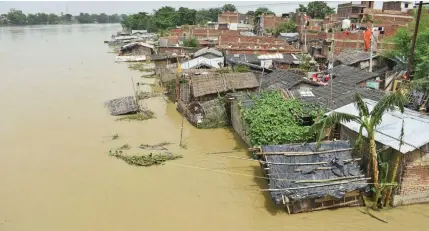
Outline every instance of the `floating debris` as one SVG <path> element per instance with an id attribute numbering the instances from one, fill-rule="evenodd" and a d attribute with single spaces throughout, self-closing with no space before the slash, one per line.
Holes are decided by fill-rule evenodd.
<path id="1" fill-rule="evenodd" d="M 136 113 L 139 109 L 133 96 L 126 96 L 128 97 L 124 97 L 111 100 L 107 102 L 106 103 L 107 106 L 111 114 L 112 115 L 116 116 L 121 115 L 133 113 Z"/>
<path id="2" fill-rule="evenodd" d="M 124 145 L 118 148 L 117 150 L 127 150 L 131 148 L 132 147 L 128 144 L 124 144 Z"/>
<path id="3" fill-rule="evenodd" d="M 138 147 L 142 149 L 155 150 L 168 150 L 165 146 L 172 144 L 173 143 L 167 142 L 163 142 L 153 145 L 142 144 Z"/>
<path id="4" fill-rule="evenodd" d="M 115 157 L 124 161 L 130 165 L 141 166 L 146 166 L 144 167 L 155 165 L 160 165 L 169 160 L 173 160 L 178 159 L 184 157 L 181 155 L 175 155 L 169 152 L 161 154 L 153 154 L 151 153 L 147 155 L 136 155 L 130 156 L 124 155 L 123 156 L 122 151 L 114 151 L 116 152 L 111 152 L 110 155 Z"/>
<path id="5" fill-rule="evenodd" d="M 112 137 L 112 140 L 115 140 L 119 138 L 119 135 L 118 134 L 114 134 Z"/>

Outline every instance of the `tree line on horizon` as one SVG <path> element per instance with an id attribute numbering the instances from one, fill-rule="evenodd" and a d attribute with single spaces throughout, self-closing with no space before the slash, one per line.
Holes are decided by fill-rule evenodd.
<path id="1" fill-rule="evenodd" d="M 119 15 L 118 14 L 108 15 L 104 13 L 98 14 L 81 13 L 78 15 L 74 16 L 70 14 L 65 14 L 57 15 L 52 13 L 48 14 L 44 13 L 29 14 L 25 14 L 20 10 L 15 9 L 11 9 L 8 13 L 0 15 L 0 25 L 42 25 L 63 24 L 80 23 L 84 24 L 89 23 L 119 23 L 127 18 L 127 15 L 123 14 Z"/>
<path id="2" fill-rule="evenodd" d="M 178 26 L 187 25 L 204 25 L 208 22 L 217 22 L 219 14 L 223 12 L 238 12 L 236 6 L 232 4 L 226 4 L 219 8 L 213 8 L 198 10 L 182 7 L 176 10 L 174 7 L 165 6 L 153 11 L 152 13 L 142 12 L 130 15 L 124 20 L 121 23 L 124 28 L 139 30 L 147 30 L 150 32 L 159 32 L 163 33 Z M 298 9 L 295 10 L 298 12 L 305 12 L 313 18 L 323 18 L 330 14 L 335 13 L 335 10 L 322 1 L 314 1 L 305 6 L 300 4 Z M 247 11 L 245 15 L 251 16 L 255 25 L 257 24 L 257 17 L 263 13 L 266 15 L 275 15 L 275 13 L 268 8 L 262 6 L 253 11 Z M 276 32 L 294 32 L 296 26 L 293 18 L 290 23 L 284 23 Z"/>

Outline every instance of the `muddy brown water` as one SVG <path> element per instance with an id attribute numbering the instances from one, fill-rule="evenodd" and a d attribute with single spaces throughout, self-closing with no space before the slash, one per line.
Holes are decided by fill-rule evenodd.
<path id="1" fill-rule="evenodd" d="M 141 73 L 127 69 L 127 65 L 113 63 L 114 56 L 103 42 L 120 29 L 120 25 L 73 25 L 65 26 L 0 27 L 0 105 L 2 110 L 0 117 L 0 230 L 9 231 L 46 230 L 79 231 L 154 230 L 313 230 L 427 230 L 429 226 L 429 205 L 406 206 L 378 213 L 390 223 L 384 224 L 361 213 L 355 207 L 293 215 L 288 215 L 280 208 L 276 207 L 266 193 L 260 193 L 258 189 L 267 187 L 266 180 L 254 178 L 261 175 L 258 165 L 251 162 L 204 154 L 208 152 L 231 150 L 244 147 L 234 133 L 227 129 L 197 130 L 185 122 L 184 133 L 185 150 L 178 147 L 180 134 L 181 116 L 176 112 L 174 104 L 168 103 L 161 98 L 150 99 L 146 104 L 156 113 L 156 119 L 140 122 L 115 121 L 103 106 L 104 102 L 115 97 L 126 96 L 132 93 L 131 76 L 136 81 L 140 80 Z M 147 168 L 130 166 L 121 161 L 107 155 L 108 151 L 128 143 L 133 147 L 130 152 L 142 152 L 134 148 L 142 143 L 153 144 L 162 141 L 173 142 L 169 150 L 184 155 L 183 159 L 169 162 L 165 165 Z M 230 155 L 247 157 L 246 153 L 241 152 Z M 120 135 L 116 141 L 108 138 L 114 134 Z"/>

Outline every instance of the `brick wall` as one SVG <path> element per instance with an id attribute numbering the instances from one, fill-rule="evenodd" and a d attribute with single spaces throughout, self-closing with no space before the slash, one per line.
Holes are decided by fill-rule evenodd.
<path id="1" fill-rule="evenodd" d="M 218 15 L 218 23 L 238 23 L 238 14 L 240 13 L 234 12 L 224 12 Z"/>
<path id="2" fill-rule="evenodd" d="M 234 36 L 236 35 L 231 36 L 226 34 L 223 34 L 218 37 L 219 45 L 236 44 L 259 44 L 280 45 L 286 45 L 285 41 L 280 39 L 267 37 L 259 36 Z"/>
<path id="3" fill-rule="evenodd" d="M 233 36 L 237 36 L 239 35 L 239 31 L 224 30 L 206 29 L 197 28 L 192 30 L 191 35 L 197 37 L 197 38 L 216 37 L 220 35 Z"/>
<path id="4" fill-rule="evenodd" d="M 171 29 L 171 35 L 176 36 L 181 36 L 182 35 L 184 31 L 181 29 Z"/>
<path id="5" fill-rule="evenodd" d="M 272 29 L 277 27 L 282 23 L 289 22 L 289 18 L 284 18 L 273 15 L 265 15 L 263 16 L 264 24 L 264 29 Z"/>
<path id="6" fill-rule="evenodd" d="M 280 53 L 284 54 L 289 53 L 296 53 L 300 51 L 296 49 L 293 50 L 287 49 L 277 49 L 273 50 L 269 49 L 256 49 L 238 48 L 225 48 L 223 49 L 227 55 L 230 54 L 273 54 Z"/>
<path id="7" fill-rule="evenodd" d="M 394 198 L 393 204 L 396 206 L 417 203 L 429 202 L 429 153 L 424 153 L 419 151 L 415 151 L 408 154 L 403 155 L 403 160 L 404 168 L 402 173 L 401 182 L 401 186 Z"/>

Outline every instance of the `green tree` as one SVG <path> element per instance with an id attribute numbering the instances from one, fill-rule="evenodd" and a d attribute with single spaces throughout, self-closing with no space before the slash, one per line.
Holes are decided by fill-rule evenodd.
<path id="1" fill-rule="evenodd" d="M 85 24 L 90 23 L 94 23 L 94 18 L 93 20 L 92 16 L 87 13 L 80 13 L 79 16 L 76 16 L 76 21 L 77 19 L 78 23 Z"/>
<path id="2" fill-rule="evenodd" d="M 27 18 L 25 14 L 20 10 L 13 9 L 9 9 L 11 10 L 7 13 L 7 16 L 6 16 L 10 24 L 15 25 L 25 25 L 27 22 Z"/>
<path id="3" fill-rule="evenodd" d="M 165 6 L 159 9 L 154 12 L 154 21 L 157 28 L 158 29 L 168 29 L 175 28 L 177 19 L 176 21 L 177 14 L 176 10 L 173 7 Z"/>
<path id="4" fill-rule="evenodd" d="M 296 32 L 296 24 L 293 22 L 288 22 L 284 23 L 281 23 L 275 28 L 274 33 L 275 36 L 279 36 L 281 32 L 282 33 L 289 33 Z"/>
<path id="5" fill-rule="evenodd" d="M 308 3 L 307 7 L 304 6 L 300 4 L 298 10 L 298 12 L 305 12 L 310 16 L 313 18 L 319 19 L 323 19 L 328 15 L 335 13 L 335 12 L 334 8 L 329 7 L 326 2 L 322 1 L 313 1 Z"/>
<path id="6" fill-rule="evenodd" d="M 188 47 L 198 47 L 199 43 L 197 38 L 195 37 L 191 37 L 186 39 L 183 41 L 183 46 Z"/>
<path id="7" fill-rule="evenodd" d="M 236 7 L 232 4 L 225 4 L 221 9 L 222 12 L 235 12 L 237 11 Z"/>
<path id="8" fill-rule="evenodd" d="M 103 13 L 102 13 L 98 15 L 97 14 L 96 19 L 97 23 L 108 23 L 109 21 L 109 16 L 107 14 Z"/>
<path id="9" fill-rule="evenodd" d="M 109 15 L 108 18 L 108 23 L 118 23 L 122 20 L 120 20 L 120 16 L 117 14 L 112 14 L 114 15 Z"/>
<path id="10" fill-rule="evenodd" d="M 255 15 L 255 11 L 248 11 L 246 14 L 246 15 L 253 16 Z"/>
<path id="11" fill-rule="evenodd" d="M 72 15 L 70 14 L 65 14 L 64 16 L 63 14 L 62 20 L 65 22 L 71 22 L 72 20 Z"/>
<path id="12" fill-rule="evenodd" d="M 316 122 L 311 128 L 315 131 L 319 131 L 318 143 L 325 137 L 327 129 L 332 128 L 335 124 L 353 121 L 360 124 L 359 134 L 355 145 L 358 150 L 362 146 L 364 138 L 363 137 L 365 132 L 369 141 L 370 150 L 368 159 L 371 160 L 374 189 L 373 206 L 375 209 L 378 205 L 378 200 L 381 195 L 379 184 L 379 168 L 375 137 L 376 127 L 381 124 L 384 113 L 395 109 L 396 105 L 402 113 L 404 111 L 404 107 L 407 102 L 407 100 L 401 93 L 397 92 L 385 96 L 377 103 L 371 111 L 369 109 L 367 105 L 359 94 L 354 95 L 354 101 L 359 115 L 335 112 L 330 113 L 327 117 Z"/>
<path id="13" fill-rule="evenodd" d="M 416 87 L 420 90 L 429 91 L 429 46 L 429 15 L 422 12 L 420 20 L 419 28 L 416 39 L 416 44 L 414 53 L 413 68 L 413 74 L 412 72 L 414 82 L 416 82 L 412 85 Z M 407 65 L 411 47 L 412 39 L 413 34 L 415 26 L 415 20 L 411 23 L 406 28 L 402 28 L 398 29 L 396 33 L 390 40 L 395 44 L 395 48 L 387 52 L 386 56 L 393 58 L 397 57 L 403 61 L 402 69 L 406 70 Z"/>
<path id="14" fill-rule="evenodd" d="M 197 11 L 195 10 L 183 7 L 180 7 L 178 11 L 177 12 L 177 17 L 176 24 L 179 25 L 191 25 L 195 24 L 196 20 L 196 15 Z"/>
<path id="15" fill-rule="evenodd" d="M 47 18 L 47 23 L 50 24 L 58 24 L 60 21 L 60 19 L 58 15 L 54 14 L 52 14 L 52 13 L 48 15 Z"/>

